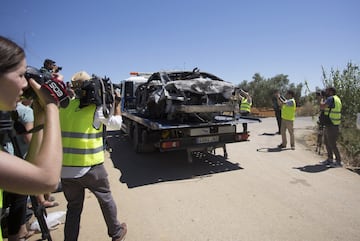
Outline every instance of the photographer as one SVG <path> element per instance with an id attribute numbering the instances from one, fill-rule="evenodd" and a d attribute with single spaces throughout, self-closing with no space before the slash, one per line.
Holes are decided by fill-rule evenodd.
<path id="1" fill-rule="evenodd" d="M 240 91 L 241 104 L 240 102 L 240 115 L 243 116 L 249 116 L 251 112 L 252 100 L 252 98 L 248 92 L 242 89 Z M 244 123 L 242 124 L 243 128 L 243 132 L 246 133 L 247 133 L 247 123 Z"/>
<path id="2" fill-rule="evenodd" d="M 99 91 L 95 91 L 95 81 L 101 81 L 98 79 L 92 79 L 86 72 L 82 71 L 75 74 L 72 78 L 72 84 L 77 94 L 75 98 L 71 100 L 69 106 L 65 109 L 60 109 L 60 120 L 62 133 L 63 153 L 64 151 L 61 179 L 63 193 L 68 203 L 64 231 L 64 241 L 70 241 L 77 240 L 80 228 L 80 217 L 82 212 L 85 194 L 85 189 L 89 189 L 96 197 L 100 205 L 107 227 L 109 236 L 115 241 L 120 241 L 124 239 L 127 231 L 126 223 L 120 224 L 117 218 L 117 207 L 111 193 L 108 179 L 108 175 L 104 166 L 104 162 L 103 131 L 104 125 L 112 129 L 120 129 L 122 121 L 120 109 L 120 103 L 119 98 L 115 98 L 115 103 L 112 103 L 114 108 L 114 115 L 107 116 L 103 103 L 95 103 L 95 99 L 100 99 L 92 95 L 94 93 L 99 93 Z M 89 88 L 85 89 L 86 84 Z M 90 95 L 84 94 L 84 91 Z M 113 100 L 113 93 L 111 94 Z"/>
<path id="3" fill-rule="evenodd" d="M 33 133 L 28 153 L 26 158 L 27 162 L 20 158 L 9 154 L 2 150 L 0 152 L 0 189 L 23 194 L 34 194 L 47 192 L 51 192 L 57 188 L 60 174 L 62 155 L 61 136 L 59 120 L 59 112 L 57 104 L 54 98 L 33 79 L 26 80 L 24 76 L 27 67 L 24 50 L 15 43 L 4 37 L 0 36 L 0 110 L 5 111 L 11 111 L 15 109 L 17 102 L 23 93 L 24 89 L 30 85 L 38 97 L 34 102 L 34 125 L 39 126 L 44 125 L 43 129 Z"/>
<path id="4" fill-rule="evenodd" d="M 336 94 L 336 89 L 332 87 L 326 88 L 325 95 L 328 97 L 324 100 L 321 100 L 320 104 L 320 108 L 323 113 L 323 119 L 322 121 L 325 126 L 324 139 L 327 151 L 328 159 L 322 162 L 324 165 L 329 165 L 333 167 L 342 167 L 340 153 L 338 149 L 336 144 L 339 134 L 339 126 L 341 122 L 341 113 L 342 105 L 341 100 Z M 333 155 L 335 155 L 336 161 L 333 160 Z"/>
<path id="5" fill-rule="evenodd" d="M 20 194 L 8 192 L 4 189 L 3 198 L 3 207 L 9 210 L 7 218 L 3 218 L 1 221 L 1 224 L 7 227 L 8 241 L 18 241 L 25 240 L 29 237 L 34 234 L 34 231 L 28 231 L 27 226 L 27 202 L 28 196 Z M 22 100 L 17 103 L 16 112 L 16 114 L 13 119 L 16 119 L 17 123 L 14 126 L 16 131 L 30 131 L 33 127 L 34 117 L 32 108 L 30 107 L 32 103 L 33 99 L 28 99 L 24 97 Z M 17 155 L 18 157 L 25 158 L 29 143 L 30 143 L 32 134 L 30 132 L 25 134 L 20 134 L 15 136 L 16 143 L 13 143 L 12 142 L 9 137 L 5 138 L 6 143 L 3 143 L 6 145 L 5 150 L 9 153 L 13 155 Z M 14 144 L 16 144 L 19 149 L 17 150 L 14 149 Z M 18 126 L 21 125 L 21 128 Z"/>
<path id="6" fill-rule="evenodd" d="M 296 103 L 294 98 L 295 94 L 293 90 L 288 90 L 285 96 L 285 100 L 278 92 L 278 103 L 281 107 L 281 116 L 282 120 L 281 125 L 281 129 L 282 143 L 277 147 L 280 148 L 286 148 L 287 142 L 286 134 L 286 130 L 288 130 L 290 137 L 290 141 L 291 149 L 295 151 L 295 149 L 294 126 L 293 128 L 296 112 Z"/>
<path id="7" fill-rule="evenodd" d="M 43 62 L 43 67 L 40 68 L 40 72 L 44 73 L 48 73 L 52 75 L 52 77 L 60 81 L 63 81 L 63 75 L 62 75 L 59 73 L 62 69 L 62 67 L 57 66 L 55 61 L 54 61 L 50 59 L 45 59 L 44 64 Z"/>

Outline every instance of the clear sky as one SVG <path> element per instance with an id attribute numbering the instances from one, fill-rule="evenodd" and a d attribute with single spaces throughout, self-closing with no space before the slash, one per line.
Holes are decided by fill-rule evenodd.
<path id="1" fill-rule="evenodd" d="M 210 72 L 230 82 L 237 84 L 244 80 L 251 81 L 254 74 L 258 73 L 265 78 L 271 78 L 278 74 L 288 75 L 291 82 L 297 84 L 308 80 L 311 88 L 322 87 L 322 65 L 329 73 L 331 68 L 343 70 L 348 62 L 360 65 L 360 0 L 354 0 L 177 0 L 62 0 L 58 1 L 34 0 L 1 0 L 0 17 L 0 34 L 10 38 L 25 48 L 29 65 L 41 67 L 45 58 L 51 58 L 63 67 L 62 73 L 67 82 L 75 72 L 82 70 L 102 76 L 108 76 L 116 83 L 128 77 L 130 71 L 150 72 L 164 70 L 190 70 L 196 67 L 203 71 Z"/>

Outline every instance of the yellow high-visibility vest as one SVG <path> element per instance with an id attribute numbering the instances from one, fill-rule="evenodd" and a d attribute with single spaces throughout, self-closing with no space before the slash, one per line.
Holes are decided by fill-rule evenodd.
<path id="1" fill-rule="evenodd" d="M 282 109 L 281 114 L 282 119 L 289 120 L 295 120 L 296 107 L 296 103 L 294 98 L 291 99 L 287 101 L 293 101 L 293 106 L 288 106 L 286 103 L 282 105 Z"/>
<path id="2" fill-rule="evenodd" d="M 341 121 L 341 114 L 342 104 L 340 98 L 336 95 L 333 96 L 334 100 L 335 107 L 330 109 L 329 107 L 325 108 L 324 113 L 324 114 L 329 116 L 330 119 L 334 126 L 335 125 L 340 125 Z M 329 113 L 330 111 L 330 115 Z"/>
<path id="3" fill-rule="evenodd" d="M 243 112 L 251 112 L 251 105 L 253 104 L 249 103 L 248 104 L 248 99 L 246 98 L 242 98 L 240 106 L 240 111 Z"/>
<path id="4" fill-rule="evenodd" d="M 94 104 L 84 107 L 80 109 L 79 106 L 80 102 L 79 99 L 73 99 L 67 108 L 60 108 L 60 122 L 62 134 L 63 156 L 63 166 L 76 166 L 83 167 L 96 165 L 104 162 L 103 137 L 103 126 L 102 124 L 98 130 L 93 127 L 93 120 L 96 107 Z"/>

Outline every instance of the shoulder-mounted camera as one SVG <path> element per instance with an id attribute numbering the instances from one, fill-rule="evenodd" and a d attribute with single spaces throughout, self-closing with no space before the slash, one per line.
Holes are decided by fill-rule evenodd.
<path id="1" fill-rule="evenodd" d="M 112 83 L 110 79 L 105 77 L 101 78 L 93 74 L 91 80 L 83 81 L 81 87 L 75 90 L 76 94 L 80 100 L 80 108 L 86 107 L 91 104 L 95 104 L 97 106 L 103 106 L 103 112 L 105 117 L 109 117 L 114 101 L 114 88 Z"/>

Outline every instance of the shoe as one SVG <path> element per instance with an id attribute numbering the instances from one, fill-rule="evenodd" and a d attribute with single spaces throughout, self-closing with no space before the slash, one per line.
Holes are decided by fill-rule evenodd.
<path id="1" fill-rule="evenodd" d="M 291 150 L 295 150 L 295 146 L 291 146 Z"/>
<path id="2" fill-rule="evenodd" d="M 33 230 L 29 230 L 31 231 L 27 231 L 27 233 L 20 237 L 19 236 L 19 241 L 23 241 L 24 240 L 25 241 L 29 239 L 29 238 L 35 234 L 35 231 Z"/>
<path id="3" fill-rule="evenodd" d="M 276 132 L 277 135 L 280 135 L 280 132 Z"/>
<path id="4" fill-rule="evenodd" d="M 331 163 L 330 166 L 334 168 L 341 167 L 342 167 L 342 166 L 341 162 L 334 162 L 336 163 Z"/>
<path id="5" fill-rule="evenodd" d="M 329 165 L 333 164 L 333 161 L 329 159 L 327 159 L 325 160 L 320 162 L 320 164 L 325 165 Z"/>
<path id="6" fill-rule="evenodd" d="M 286 148 L 286 145 L 280 144 L 279 143 L 278 148 Z"/>
<path id="7" fill-rule="evenodd" d="M 47 198 L 48 199 L 46 200 L 51 202 L 55 201 L 55 197 L 54 196 L 50 196 Z"/>
<path id="8" fill-rule="evenodd" d="M 55 201 L 50 202 L 52 201 L 45 201 L 41 203 L 43 204 L 42 205 L 46 208 L 50 208 L 54 207 L 59 206 L 59 203 Z"/>
<path id="9" fill-rule="evenodd" d="M 121 229 L 122 231 L 119 237 L 113 238 L 112 241 L 124 241 L 125 239 L 125 238 L 127 231 L 127 227 L 126 223 L 123 223 L 119 226 L 121 226 Z"/>

